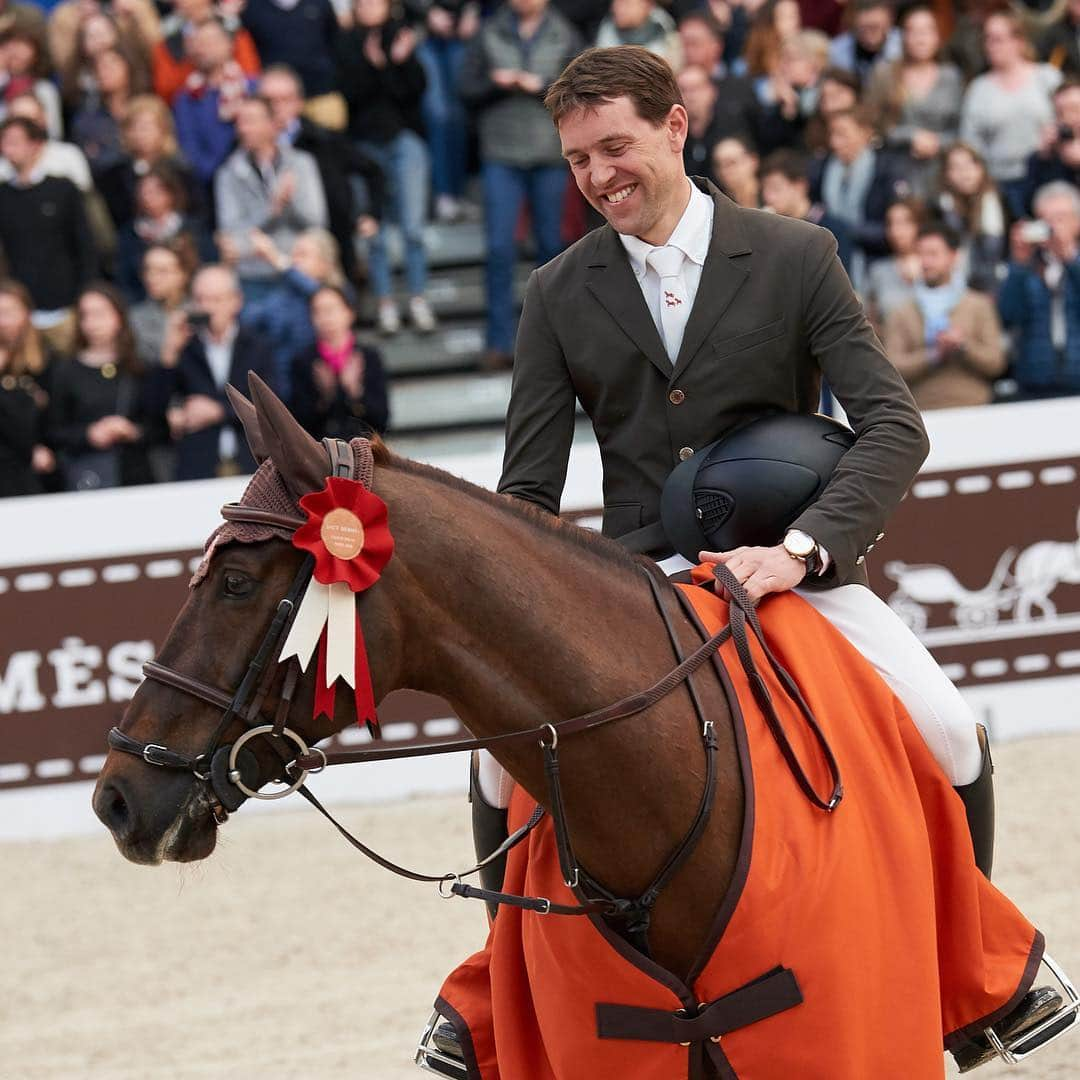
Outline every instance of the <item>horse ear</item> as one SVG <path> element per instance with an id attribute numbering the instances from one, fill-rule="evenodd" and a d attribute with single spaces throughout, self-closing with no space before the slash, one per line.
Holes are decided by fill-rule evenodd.
<path id="1" fill-rule="evenodd" d="M 249 375 L 249 388 L 257 417 L 258 427 L 265 447 L 291 493 L 298 499 L 308 493 L 322 489 L 329 471 L 328 457 L 323 446 L 309 435 L 268 385 L 252 371 Z"/>
<path id="2" fill-rule="evenodd" d="M 229 383 L 225 388 L 226 394 L 235 412 L 243 427 L 248 445 L 257 463 L 261 464 L 270 456 L 260 432 L 257 413 L 253 404 Z"/>

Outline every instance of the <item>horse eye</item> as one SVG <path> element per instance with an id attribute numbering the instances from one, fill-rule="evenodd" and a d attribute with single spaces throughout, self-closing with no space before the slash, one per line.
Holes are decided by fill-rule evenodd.
<path id="1" fill-rule="evenodd" d="M 233 571 L 225 573 L 223 580 L 223 592 L 226 597 L 241 598 L 248 596 L 252 590 L 253 582 L 246 574 Z"/>

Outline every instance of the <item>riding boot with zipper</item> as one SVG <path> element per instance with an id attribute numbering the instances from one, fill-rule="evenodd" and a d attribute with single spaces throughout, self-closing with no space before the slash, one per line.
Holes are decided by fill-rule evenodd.
<path id="1" fill-rule="evenodd" d="M 508 838 L 508 810 L 490 805 L 484 797 L 479 780 L 479 754 L 474 751 L 471 756 L 469 797 L 471 805 L 474 844 L 477 860 L 481 860 L 494 851 Z M 506 862 L 506 854 L 479 871 L 480 885 L 489 891 L 501 891 L 504 881 Z M 494 920 L 499 905 L 488 903 L 489 916 Z"/>
<path id="2" fill-rule="evenodd" d="M 977 728 L 982 755 L 982 762 L 980 772 L 976 779 L 969 784 L 956 787 L 956 791 L 964 805 L 977 866 L 987 879 L 991 878 L 994 851 L 995 807 L 993 785 L 993 766 L 986 729 L 981 723 Z"/>

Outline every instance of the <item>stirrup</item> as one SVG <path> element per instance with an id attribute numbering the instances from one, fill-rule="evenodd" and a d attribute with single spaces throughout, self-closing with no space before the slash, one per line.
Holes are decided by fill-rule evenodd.
<path id="1" fill-rule="evenodd" d="M 457 1035 L 451 1024 L 436 1009 L 429 1019 L 420 1040 L 415 1057 L 415 1063 L 420 1069 L 458 1080 L 468 1080 L 468 1072 Z"/>
<path id="2" fill-rule="evenodd" d="M 984 1034 L 995 1054 L 1007 1064 L 1017 1064 L 1069 1032 L 1080 1023 L 1080 996 L 1066 974 L 1052 958 L 1044 953 L 1042 962 L 1063 991 L 1063 1004 L 1055 1013 L 1006 1042 L 1002 1040 L 993 1027 L 986 1028 Z"/>

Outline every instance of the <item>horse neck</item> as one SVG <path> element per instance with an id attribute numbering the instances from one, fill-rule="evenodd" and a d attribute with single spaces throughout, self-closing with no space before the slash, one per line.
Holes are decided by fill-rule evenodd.
<path id="1" fill-rule="evenodd" d="M 597 709 L 657 681 L 677 663 L 644 575 L 631 564 L 572 540 L 482 496 L 451 487 L 427 475 L 376 470 L 395 536 L 394 604 L 404 644 L 401 684 L 443 696 L 474 735 L 482 737 L 533 728 Z M 700 793 L 702 738 L 682 688 L 641 715 L 564 741 L 560 746 L 568 822 L 582 866 L 613 889 L 643 889 L 693 819 Z M 548 798 L 539 749 L 530 741 L 495 753 L 518 783 L 543 804 Z M 684 624 L 681 635 L 686 649 L 701 641 Z M 726 730 L 723 697 L 711 707 L 724 710 L 716 719 Z"/>

